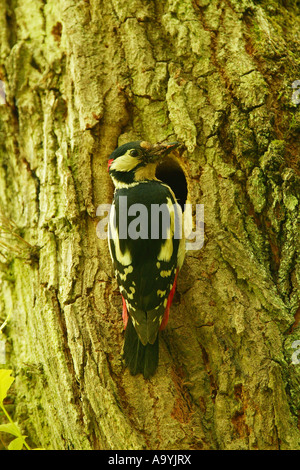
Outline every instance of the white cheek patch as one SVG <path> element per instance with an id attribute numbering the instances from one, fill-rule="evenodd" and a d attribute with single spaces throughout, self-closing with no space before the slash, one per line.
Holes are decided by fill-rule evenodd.
<path id="1" fill-rule="evenodd" d="M 125 172 L 133 170 L 140 162 L 141 161 L 137 158 L 126 154 L 122 156 L 121 156 L 114 160 L 110 166 L 110 170 L 120 171 L 121 172 Z"/>

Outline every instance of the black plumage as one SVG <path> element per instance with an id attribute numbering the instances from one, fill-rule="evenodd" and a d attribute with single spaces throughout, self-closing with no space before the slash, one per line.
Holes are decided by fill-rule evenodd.
<path id="1" fill-rule="evenodd" d="M 146 379 L 154 374 L 157 367 L 159 354 L 158 341 L 158 334 L 166 309 L 168 298 L 172 289 L 178 265 L 178 255 L 180 240 L 181 210 L 171 189 L 153 176 L 136 180 L 137 172 L 158 160 L 160 153 L 168 154 L 168 147 L 156 151 L 151 147 L 144 148 L 139 141 L 120 146 L 111 156 L 109 161 L 110 173 L 116 187 L 113 203 L 113 210 L 110 225 L 110 237 L 109 242 L 111 255 L 119 288 L 125 302 L 128 314 L 123 351 L 125 362 L 132 374 L 142 373 Z"/>

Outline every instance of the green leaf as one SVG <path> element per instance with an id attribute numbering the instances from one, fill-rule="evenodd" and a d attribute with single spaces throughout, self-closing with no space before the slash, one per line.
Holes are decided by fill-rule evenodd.
<path id="1" fill-rule="evenodd" d="M 10 375 L 12 372 L 12 370 L 2 369 L 0 369 L 0 404 L 2 404 L 7 394 L 7 392 L 10 387 L 14 381 L 15 380 L 13 376 L 12 378 Z"/>
<path id="2" fill-rule="evenodd" d="M 0 427 L 0 432 L 6 432 L 11 434 L 17 437 L 21 437 L 21 432 L 16 424 L 12 423 L 7 423 L 9 424 L 1 424 Z"/>
<path id="3" fill-rule="evenodd" d="M 24 443 L 24 439 L 23 437 L 19 437 L 13 440 L 12 440 L 8 446 L 8 450 L 22 450 Z"/>

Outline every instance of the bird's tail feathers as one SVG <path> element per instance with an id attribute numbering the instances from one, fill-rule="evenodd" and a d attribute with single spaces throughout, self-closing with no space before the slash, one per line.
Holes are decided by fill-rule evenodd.
<path id="1" fill-rule="evenodd" d="M 159 343 L 158 334 L 153 344 L 148 343 L 143 345 L 138 336 L 131 319 L 129 315 L 127 326 L 125 332 L 125 338 L 123 352 L 125 363 L 129 368 L 131 374 L 135 375 L 141 372 L 146 379 L 152 376 L 155 372 L 158 366 L 159 348 Z"/>

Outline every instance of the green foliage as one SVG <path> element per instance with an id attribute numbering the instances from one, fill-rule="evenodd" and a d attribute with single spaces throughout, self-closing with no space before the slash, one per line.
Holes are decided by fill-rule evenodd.
<path id="1" fill-rule="evenodd" d="M 24 446 L 28 450 L 32 450 L 29 446 L 26 441 L 26 436 L 22 435 L 22 433 L 18 425 L 12 421 L 12 420 L 4 406 L 4 400 L 10 387 L 15 379 L 11 375 L 11 370 L 4 369 L 0 369 L 0 407 L 10 423 L 0 425 L 0 432 L 6 432 L 16 437 L 12 440 L 8 446 L 8 450 L 22 450 Z"/>

